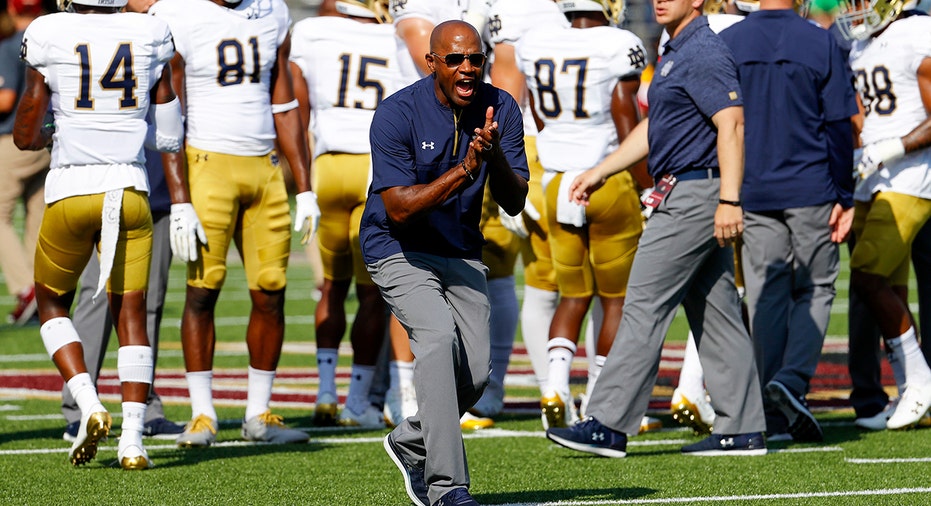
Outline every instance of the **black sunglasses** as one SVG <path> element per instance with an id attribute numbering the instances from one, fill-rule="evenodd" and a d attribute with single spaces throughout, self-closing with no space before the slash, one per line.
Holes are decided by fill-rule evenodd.
<path id="1" fill-rule="evenodd" d="M 464 54 L 460 53 L 450 53 L 444 56 L 438 54 L 434 52 L 431 52 L 432 55 L 440 59 L 447 65 L 451 67 L 457 67 L 463 64 L 467 57 L 472 66 L 476 67 L 480 67 L 484 65 L 487 56 L 483 53 Z"/>

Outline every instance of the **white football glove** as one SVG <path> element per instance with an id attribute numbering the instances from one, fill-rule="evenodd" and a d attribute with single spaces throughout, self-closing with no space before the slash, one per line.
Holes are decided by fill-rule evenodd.
<path id="1" fill-rule="evenodd" d="M 526 214 L 528 218 L 534 221 L 538 221 L 541 216 L 538 210 L 533 205 L 529 199 L 525 199 L 525 206 L 523 212 L 515 216 L 508 215 L 504 209 L 499 206 L 499 214 L 502 226 L 516 235 L 521 238 L 525 238 L 529 237 L 529 232 L 526 227 L 523 215 Z"/>
<path id="2" fill-rule="evenodd" d="M 865 179 L 877 171 L 882 164 L 897 159 L 905 154 L 905 149 L 901 139 L 897 137 L 882 140 L 866 145 L 862 150 L 862 156 L 856 167 L 856 172 L 861 179 Z"/>
<path id="3" fill-rule="evenodd" d="M 296 194 L 296 212 L 294 226 L 294 230 L 301 232 L 301 244 L 307 244 L 313 236 L 318 226 L 320 220 L 321 214 L 315 194 L 311 191 Z"/>
<path id="4" fill-rule="evenodd" d="M 170 246 L 174 255 L 184 262 L 191 262 L 198 260 L 198 241 L 203 244 L 207 243 L 206 234 L 191 203 L 171 204 L 170 217 Z"/>

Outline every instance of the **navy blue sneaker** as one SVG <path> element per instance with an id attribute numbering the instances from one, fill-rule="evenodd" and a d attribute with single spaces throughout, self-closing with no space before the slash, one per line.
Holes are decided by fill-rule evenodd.
<path id="1" fill-rule="evenodd" d="M 69 442 L 74 442 L 77 437 L 80 425 L 80 420 L 78 420 L 67 424 L 66 428 L 62 435 L 62 440 Z"/>
<path id="2" fill-rule="evenodd" d="M 184 426 L 173 422 L 163 417 L 160 417 L 144 423 L 143 432 L 143 436 L 158 439 L 176 440 L 184 431 Z"/>
<path id="3" fill-rule="evenodd" d="M 746 456 L 765 455 L 767 451 L 764 438 L 761 432 L 744 434 L 730 435 L 713 434 L 701 441 L 684 447 L 680 450 L 684 454 L 702 456 Z"/>
<path id="4" fill-rule="evenodd" d="M 468 492 L 466 488 L 456 488 L 442 496 L 439 500 L 435 502 L 432 506 L 479 506 L 479 504 Z"/>
<path id="5" fill-rule="evenodd" d="M 409 464 L 403 459 L 403 454 L 391 438 L 390 432 L 383 440 L 383 444 L 386 452 L 401 472 L 404 480 L 406 491 L 411 501 L 417 506 L 426 506 L 430 505 L 427 493 L 428 489 L 425 479 L 425 472 L 423 467 Z"/>
<path id="6" fill-rule="evenodd" d="M 627 435 L 605 426 L 593 417 L 589 417 L 573 425 L 563 428 L 551 428 L 546 431 L 547 438 L 564 447 L 605 457 L 622 458 L 626 456 Z"/>
<path id="7" fill-rule="evenodd" d="M 782 382 L 772 380 L 765 387 L 766 397 L 788 418 L 788 432 L 796 442 L 822 442 L 824 438 L 822 428 L 808 408 L 803 398 L 796 397 Z"/>

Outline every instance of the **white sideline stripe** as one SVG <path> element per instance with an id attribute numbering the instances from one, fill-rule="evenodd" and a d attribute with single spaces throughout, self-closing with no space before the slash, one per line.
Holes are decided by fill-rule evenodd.
<path id="1" fill-rule="evenodd" d="M 884 489 L 852 491 L 796 493 L 786 494 L 776 494 L 736 496 L 703 496 L 649 499 L 613 500 L 574 501 L 565 501 L 534 503 L 506 503 L 498 506 L 590 506 L 613 505 L 642 504 L 666 504 L 704 502 L 718 502 L 751 501 L 785 499 L 802 499 L 836 497 L 853 496 L 884 496 L 923 493 L 931 492 L 931 488 L 900 488 L 896 489 Z"/>
<path id="2" fill-rule="evenodd" d="M 877 459 L 855 458 L 849 458 L 844 461 L 854 464 L 877 464 L 900 463 L 924 463 L 931 462 L 931 458 L 887 458 Z"/>

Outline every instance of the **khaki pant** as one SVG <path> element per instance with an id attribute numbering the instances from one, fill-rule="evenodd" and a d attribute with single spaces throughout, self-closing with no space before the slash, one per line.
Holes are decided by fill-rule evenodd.
<path id="1" fill-rule="evenodd" d="M 33 266 L 35 249 L 39 227 L 44 213 L 44 184 L 50 161 L 50 156 L 47 150 L 31 151 L 21 151 L 14 144 L 11 134 L 0 135 L 0 216 L 0 268 L 5 278 L 7 287 L 11 294 L 17 294 L 33 284 Z M 22 239 L 14 228 L 13 219 L 16 207 L 21 198 L 25 208 L 25 223 Z"/>

